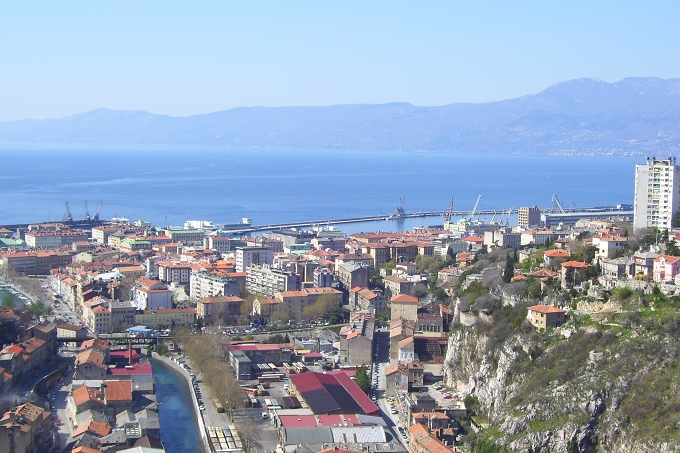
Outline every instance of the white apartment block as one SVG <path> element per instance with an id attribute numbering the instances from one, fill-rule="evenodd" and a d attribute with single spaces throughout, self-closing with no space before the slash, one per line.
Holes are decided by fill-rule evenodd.
<path id="1" fill-rule="evenodd" d="M 293 272 L 280 269 L 273 268 L 267 265 L 251 265 L 246 270 L 246 288 L 250 293 L 257 294 L 272 298 L 277 292 L 294 291 L 301 289 L 301 281 L 300 276 Z"/>
<path id="2" fill-rule="evenodd" d="M 270 265 L 273 263 L 273 250 L 267 247 L 238 247 L 236 250 L 236 272 L 245 272 L 248 267 L 252 265 L 261 265 L 265 264 Z"/>
<path id="3" fill-rule="evenodd" d="M 167 283 L 176 283 L 182 285 L 189 284 L 191 273 L 191 265 L 183 263 L 158 262 L 157 264 L 158 268 L 158 279 Z"/>
<path id="4" fill-rule="evenodd" d="M 193 270 L 191 276 L 190 293 L 190 297 L 195 300 L 212 297 L 223 296 L 239 296 L 239 286 L 237 280 L 231 277 L 222 275 L 218 275 L 205 271 L 201 271 Z"/>
<path id="5" fill-rule="evenodd" d="M 652 227 L 670 230 L 673 215 L 680 207 L 680 166 L 676 165 L 676 158 L 661 159 L 647 158 L 646 164 L 636 164 L 634 210 L 634 230 Z"/>

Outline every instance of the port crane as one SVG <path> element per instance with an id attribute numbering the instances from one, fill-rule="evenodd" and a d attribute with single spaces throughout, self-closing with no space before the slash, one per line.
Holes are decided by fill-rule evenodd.
<path id="1" fill-rule="evenodd" d="M 92 218 L 95 221 L 99 221 L 99 216 L 102 205 L 102 201 L 99 201 L 95 212 Z"/>
<path id="2" fill-rule="evenodd" d="M 404 204 L 405 206 L 405 197 L 401 197 L 399 206 L 397 207 L 394 216 L 393 214 L 393 218 L 403 218 L 405 215 Z"/>
<path id="3" fill-rule="evenodd" d="M 566 212 L 558 198 L 556 194 L 552 194 L 552 205 L 551 210 L 554 212 L 564 213 Z"/>
<path id="4" fill-rule="evenodd" d="M 73 222 L 73 218 L 70 210 L 68 201 L 66 201 L 65 206 L 65 212 L 63 220 L 65 222 Z"/>
<path id="5" fill-rule="evenodd" d="M 454 200 L 453 196 L 450 201 L 448 210 L 444 217 L 444 219 L 446 222 L 450 222 L 453 214 Z"/>
<path id="6" fill-rule="evenodd" d="M 472 221 L 476 212 L 482 195 L 480 194 L 478 197 L 476 202 L 470 214 L 469 219 L 471 221 Z"/>
<path id="7" fill-rule="evenodd" d="M 83 220 L 85 221 L 89 221 L 90 219 L 90 215 L 88 207 L 87 200 L 84 201 L 84 206 L 85 216 Z"/>

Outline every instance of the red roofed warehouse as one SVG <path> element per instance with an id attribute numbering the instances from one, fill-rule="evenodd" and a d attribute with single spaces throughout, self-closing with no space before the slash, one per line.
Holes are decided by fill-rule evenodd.
<path id="1" fill-rule="evenodd" d="M 293 387 L 306 402 L 309 407 L 316 415 L 325 414 L 353 414 L 380 415 L 380 410 L 347 374 L 343 373 L 331 374 L 312 372 L 307 372 L 301 374 L 291 375 L 290 380 Z"/>

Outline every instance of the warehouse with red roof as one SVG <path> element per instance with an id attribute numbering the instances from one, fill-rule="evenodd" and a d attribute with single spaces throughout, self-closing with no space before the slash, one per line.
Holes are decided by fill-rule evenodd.
<path id="1" fill-rule="evenodd" d="M 290 380 L 294 390 L 303 398 L 309 407 L 316 415 L 325 414 L 352 414 L 379 415 L 381 411 L 347 374 L 343 373 L 331 374 L 312 372 L 307 372 L 301 374 L 291 375 Z"/>

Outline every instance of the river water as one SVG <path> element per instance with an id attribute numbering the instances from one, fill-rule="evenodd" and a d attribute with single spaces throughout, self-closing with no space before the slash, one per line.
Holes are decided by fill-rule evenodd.
<path id="1" fill-rule="evenodd" d="M 204 449 L 201 439 L 198 425 L 193 408 L 193 393 L 184 377 L 178 372 L 168 365 L 159 360 L 151 359 L 159 411 L 161 438 L 167 453 L 185 453 L 192 452 L 203 453 Z"/>

